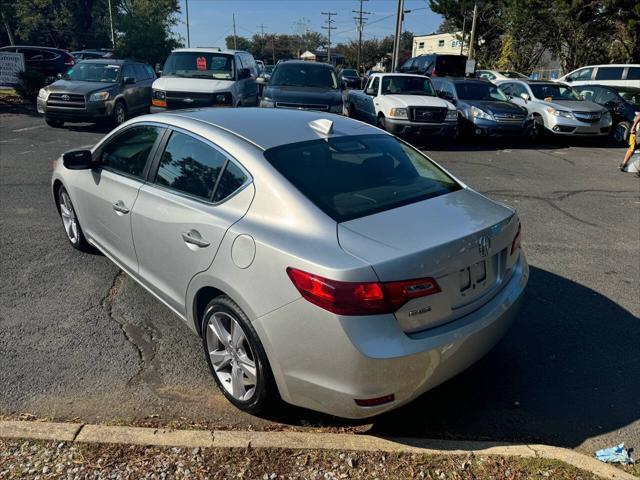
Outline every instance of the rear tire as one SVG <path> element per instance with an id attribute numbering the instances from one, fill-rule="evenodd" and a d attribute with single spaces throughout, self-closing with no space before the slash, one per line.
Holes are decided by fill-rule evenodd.
<path id="1" fill-rule="evenodd" d="M 52 119 L 48 118 L 45 118 L 45 121 L 48 126 L 55 128 L 59 128 L 63 127 L 64 123 L 63 121 L 59 120 Z"/>
<path id="2" fill-rule="evenodd" d="M 225 294 L 214 299 L 206 306 L 202 321 L 202 343 L 207 363 L 217 385 L 226 398 L 239 409 L 252 414 L 262 413 L 270 407 L 278 397 L 277 388 L 264 350 L 256 332 L 247 316 L 236 303 Z"/>

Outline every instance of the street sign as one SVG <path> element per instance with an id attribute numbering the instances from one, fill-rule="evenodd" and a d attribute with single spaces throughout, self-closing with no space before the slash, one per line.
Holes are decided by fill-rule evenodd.
<path id="1" fill-rule="evenodd" d="M 18 73 L 25 70 L 24 55 L 20 53 L 0 52 L 0 87 L 12 87 L 17 85 L 21 82 L 18 77 Z"/>

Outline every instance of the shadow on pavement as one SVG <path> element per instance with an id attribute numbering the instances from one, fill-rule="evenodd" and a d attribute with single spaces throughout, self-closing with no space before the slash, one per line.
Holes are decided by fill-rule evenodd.
<path id="1" fill-rule="evenodd" d="M 482 360 L 461 374 L 398 410 L 369 420 L 372 425 L 368 433 L 382 436 L 541 442 L 568 447 L 575 447 L 592 437 L 616 430 L 640 419 L 640 383 L 636 380 L 640 367 L 640 321 L 631 313 L 597 292 L 572 281 L 533 266 L 527 295 L 520 314 L 507 336 Z M 288 407 L 288 413 L 277 421 L 308 425 L 348 427 L 368 422 L 352 422 Z"/>

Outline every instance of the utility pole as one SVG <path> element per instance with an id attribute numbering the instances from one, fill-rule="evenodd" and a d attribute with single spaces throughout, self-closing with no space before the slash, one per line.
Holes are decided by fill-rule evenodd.
<path id="1" fill-rule="evenodd" d="M 187 38 L 187 47 L 190 48 L 190 32 L 189 21 L 189 17 L 188 0 L 185 0 L 186 12 L 186 18 Z"/>
<path id="2" fill-rule="evenodd" d="M 356 69 L 360 75 L 361 69 L 362 47 L 363 29 L 367 18 L 363 16 L 371 13 L 363 11 L 363 1 L 370 1 L 368 0 L 359 0 L 360 4 L 359 10 L 354 10 L 351 12 L 358 14 L 358 16 L 353 18 L 357 21 L 357 27 L 359 35 L 358 43 L 357 58 L 357 62 Z"/>
<path id="3" fill-rule="evenodd" d="M 261 30 L 261 36 L 264 37 L 265 35 L 265 30 L 266 26 L 263 24 L 259 25 L 256 27 Z"/>
<path id="4" fill-rule="evenodd" d="M 235 13 L 232 14 L 233 22 L 233 30 L 234 50 L 238 49 L 237 48 L 237 39 L 236 30 L 235 17 Z"/>
<path id="5" fill-rule="evenodd" d="M 475 49 L 476 22 L 477 20 L 477 2 L 474 2 L 474 6 L 472 24 L 471 34 L 469 46 L 469 59 L 474 59 Z"/>
<path id="6" fill-rule="evenodd" d="M 460 55 L 463 55 L 464 43 L 465 43 L 466 23 L 466 10 L 464 10 L 463 13 L 463 19 L 462 34 L 461 47 L 460 51 Z"/>
<path id="7" fill-rule="evenodd" d="M 332 25 L 336 21 L 330 17 L 338 15 L 334 12 L 321 12 L 321 15 L 327 15 L 326 26 L 322 26 L 322 29 L 328 30 L 328 40 L 327 59 L 327 63 L 331 63 L 331 31 L 337 28 Z"/>
<path id="8" fill-rule="evenodd" d="M 108 0 L 108 4 L 110 21 L 111 38 L 112 44 L 112 48 L 116 49 L 115 48 L 115 40 L 113 22 L 112 9 L 111 0 Z"/>
<path id="9" fill-rule="evenodd" d="M 401 35 L 403 18 L 404 12 L 404 0 L 398 0 L 397 8 L 396 21 L 395 35 L 394 40 L 394 44 L 392 58 L 391 72 L 394 72 L 398 66 L 400 46 Z"/>

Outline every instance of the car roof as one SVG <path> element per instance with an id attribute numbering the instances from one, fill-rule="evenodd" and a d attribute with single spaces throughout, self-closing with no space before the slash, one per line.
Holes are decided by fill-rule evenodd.
<path id="1" fill-rule="evenodd" d="M 10 49 L 21 48 L 28 48 L 35 49 L 48 50 L 58 52 L 63 52 L 68 53 L 68 51 L 63 49 L 52 47 L 43 46 L 25 45 L 8 45 L 10 46 L 5 46 L 0 48 L 0 50 Z"/>
<path id="2" fill-rule="evenodd" d="M 591 87 L 596 87 L 613 90 L 618 91 L 628 91 L 640 93 L 640 88 L 636 87 L 621 85 L 603 85 L 595 83 L 590 84 L 583 84 L 571 87 L 577 89 L 585 89 Z"/>
<path id="3" fill-rule="evenodd" d="M 295 65 L 315 65 L 327 68 L 333 69 L 334 67 L 331 65 L 327 63 L 321 62 L 313 62 L 301 60 L 293 59 L 295 60 L 284 60 L 280 62 L 280 64 Z"/>
<path id="4" fill-rule="evenodd" d="M 635 64 L 630 63 L 626 64 L 603 64 L 587 65 L 580 67 L 577 68 L 568 73 L 569 74 L 575 71 L 585 68 L 589 68 L 608 67 L 640 67 L 640 64 Z"/>
<path id="5" fill-rule="evenodd" d="M 373 76 L 399 76 L 412 77 L 416 77 L 429 78 L 424 75 L 418 74 L 403 73 L 387 72 L 374 72 L 370 75 Z"/>
<path id="6" fill-rule="evenodd" d="M 456 77 L 452 77 L 446 76 L 444 77 L 436 77 L 436 79 L 442 79 L 448 81 L 452 83 L 478 83 L 493 84 L 493 83 L 486 79 L 476 78 Z"/>
<path id="7" fill-rule="evenodd" d="M 226 54 L 233 55 L 237 53 L 250 53 L 242 50 L 223 49 L 219 47 L 192 47 L 190 48 L 182 48 L 174 49 L 171 53 L 181 52 L 196 53 L 200 52 L 209 53 L 221 53 Z"/>
<path id="8" fill-rule="evenodd" d="M 384 134 L 381 130 L 366 123 L 350 119 L 343 116 L 321 112 L 286 109 L 246 108 L 204 108 L 198 109 L 181 110 L 139 117 L 144 121 L 152 121 L 154 117 L 164 123 L 172 124 L 172 118 L 178 117 L 189 122 L 200 122 L 208 124 L 233 134 L 242 139 L 264 150 L 282 145 L 325 138 L 308 124 L 316 120 L 327 119 L 333 122 L 332 138 L 351 135 Z"/>
<path id="9" fill-rule="evenodd" d="M 77 63 L 95 63 L 115 65 L 122 65 L 126 63 L 144 63 L 135 60 L 127 59 L 123 59 L 96 58 L 92 59 L 88 59 L 82 60 Z"/>

